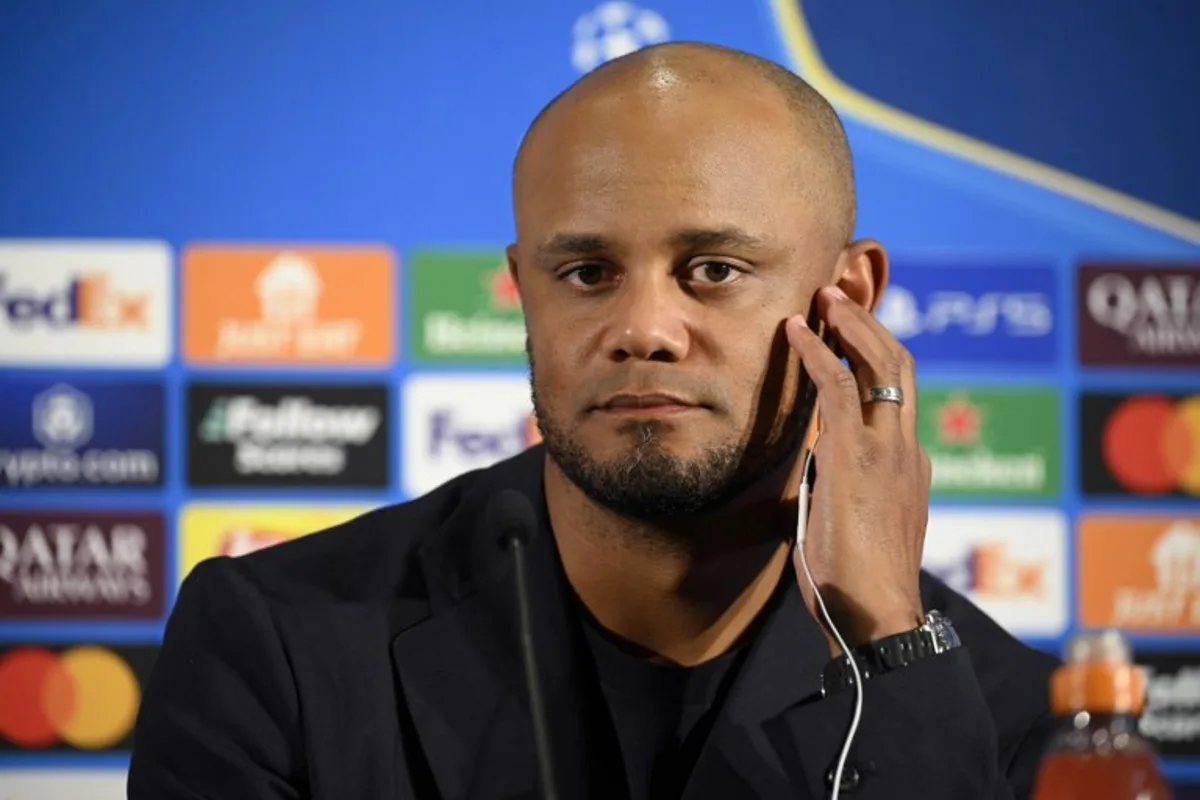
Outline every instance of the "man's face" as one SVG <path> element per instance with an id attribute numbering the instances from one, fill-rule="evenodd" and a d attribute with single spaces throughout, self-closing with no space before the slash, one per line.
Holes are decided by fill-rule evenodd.
<path id="1" fill-rule="evenodd" d="M 816 289 L 830 282 L 839 250 L 804 184 L 802 145 L 786 103 L 771 91 L 724 92 L 708 87 L 669 95 L 609 93 L 555 109 L 535 133 L 521 165 L 516 194 L 518 242 L 509 251 L 527 319 L 535 407 L 548 451 L 563 472 L 595 500 L 621 513 L 643 518 L 701 511 L 722 504 L 794 455 L 808 415 L 794 410 L 799 369 L 785 342 L 782 325 L 787 316 L 806 312 Z"/>

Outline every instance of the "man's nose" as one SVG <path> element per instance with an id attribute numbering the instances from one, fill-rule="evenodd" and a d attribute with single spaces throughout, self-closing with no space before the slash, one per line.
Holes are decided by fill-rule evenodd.
<path id="1" fill-rule="evenodd" d="M 632 359 L 674 362 L 686 358 L 689 338 L 684 301 L 686 297 L 674 277 L 667 275 L 644 275 L 628 275 L 616 293 L 610 315 L 606 349 L 612 359 L 619 361 Z"/>

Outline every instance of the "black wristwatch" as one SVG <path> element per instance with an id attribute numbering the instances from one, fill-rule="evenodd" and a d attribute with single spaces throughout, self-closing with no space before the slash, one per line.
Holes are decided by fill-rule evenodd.
<path id="1" fill-rule="evenodd" d="M 923 625 L 914 629 L 873 641 L 852 649 L 851 654 L 858 666 L 864 681 L 873 676 L 907 666 L 917 661 L 961 646 L 961 642 L 950 620 L 937 610 L 926 613 Z M 821 674 L 821 693 L 823 697 L 854 685 L 854 675 L 850 667 L 849 656 L 844 655 L 830 661 Z"/>

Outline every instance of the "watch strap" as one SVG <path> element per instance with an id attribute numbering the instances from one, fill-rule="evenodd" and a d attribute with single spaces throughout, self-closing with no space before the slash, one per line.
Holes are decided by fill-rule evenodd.
<path id="1" fill-rule="evenodd" d="M 958 645 L 958 640 L 948 620 L 936 611 L 927 615 L 925 624 L 914 629 L 885 637 L 851 649 L 850 653 L 831 660 L 821 674 L 821 694 L 826 696 L 854 685 L 854 674 L 850 666 L 850 657 L 855 659 L 864 681 L 874 676 L 905 667 L 915 662 L 942 652 Z"/>

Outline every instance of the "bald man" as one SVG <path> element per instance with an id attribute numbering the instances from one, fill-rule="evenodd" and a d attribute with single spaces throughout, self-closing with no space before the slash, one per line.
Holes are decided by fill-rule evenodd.
<path id="1" fill-rule="evenodd" d="M 420 498 L 246 557 L 212 559 L 196 567 L 182 587 L 139 718 L 129 778 L 131 800 L 590 798 L 644 800 L 828 797 L 834 785 L 846 797 L 937 800 L 1027 798 L 1049 726 L 1048 679 L 1056 661 L 1014 640 L 962 597 L 920 570 L 931 467 L 916 437 L 914 363 L 872 315 L 889 275 L 882 244 L 855 238 L 855 189 L 848 145 L 834 110 L 796 75 L 756 57 L 711 46 L 674 44 L 639 51 L 595 70 L 553 101 L 532 124 L 515 162 L 513 192 L 517 237 L 507 254 L 526 317 L 533 400 L 545 443 L 487 469 L 465 474 Z M 528 595 L 534 670 L 524 665 L 518 588 Z M 862 712 L 848 759 L 840 760 L 861 688 Z"/>

